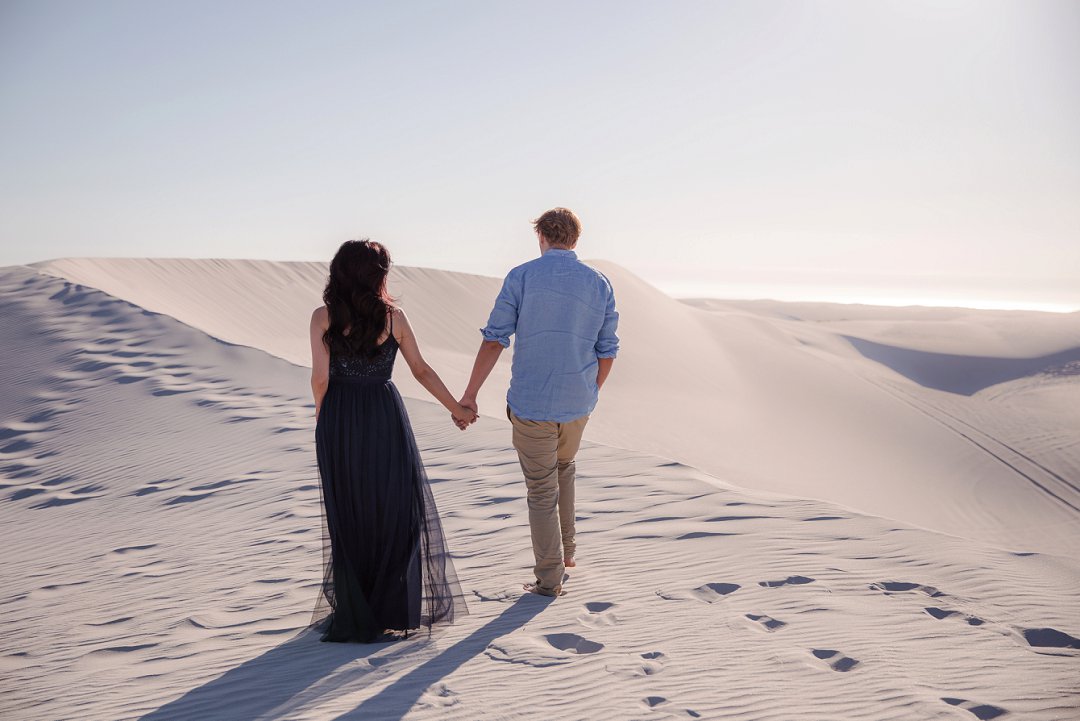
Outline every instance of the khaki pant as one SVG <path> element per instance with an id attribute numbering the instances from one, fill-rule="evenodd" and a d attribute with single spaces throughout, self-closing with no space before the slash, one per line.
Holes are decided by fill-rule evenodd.
<path id="1" fill-rule="evenodd" d="M 534 571 L 540 592 L 557 596 L 561 587 L 564 570 L 564 559 L 575 555 L 575 459 L 589 415 L 567 422 L 535 421 L 518 418 L 507 406 L 507 414 L 513 425 L 513 445 L 518 454 L 526 484 L 532 542 L 536 565 Z"/>

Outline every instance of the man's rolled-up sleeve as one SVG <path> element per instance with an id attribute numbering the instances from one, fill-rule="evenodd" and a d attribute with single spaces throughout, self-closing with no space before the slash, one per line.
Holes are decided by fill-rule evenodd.
<path id="1" fill-rule="evenodd" d="M 595 348 L 597 358 L 616 358 L 619 348 L 619 339 L 617 333 L 619 314 L 616 308 L 614 292 L 609 286 L 604 320 L 599 333 Z"/>
<path id="2" fill-rule="evenodd" d="M 497 341 L 504 349 L 510 346 L 510 336 L 515 333 L 520 303 L 520 280 L 512 273 L 505 278 L 502 288 L 497 297 L 486 326 L 480 330 L 485 341 Z"/>

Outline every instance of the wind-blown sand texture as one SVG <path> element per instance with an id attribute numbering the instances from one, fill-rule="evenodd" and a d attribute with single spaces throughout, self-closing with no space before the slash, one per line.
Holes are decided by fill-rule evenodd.
<path id="1" fill-rule="evenodd" d="M 472 615 L 453 627 L 401 643 L 366 646 L 324 644 L 306 630 L 322 570 L 320 514 L 307 369 L 306 326 L 324 281 L 324 264 L 210 260 L 74 260 L 0 270 L 0 538 L 6 551 L 0 641 L 0 718 L 391 718 L 508 719 L 540 714 L 569 719 L 1080 719 L 1080 562 L 1080 315 L 673 300 L 616 266 L 598 263 L 616 287 L 624 348 L 589 429 L 579 464 L 579 567 L 570 571 L 569 595 L 554 601 L 520 594 L 531 564 L 523 485 L 501 411 L 509 363 L 502 362 L 481 399 L 482 420 L 464 434 L 398 370 Z M 392 286 L 418 330 L 426 356 L 454 389 L 462 386 L 499 279 L 401 267 Z"/>

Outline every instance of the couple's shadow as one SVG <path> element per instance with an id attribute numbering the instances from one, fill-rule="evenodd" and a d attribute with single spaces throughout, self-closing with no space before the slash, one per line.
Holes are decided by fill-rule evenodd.
<path id="1" fill-rule="evenodd" d="M 409 711 L 426 689 L 484 651 L 493 640 L 524 626 L 547 606 L 551 599 L 528 594 L 519 598 L 496 617 L 449 647 L 439 651 L 434 641 L 441 633 L 429 637 L 424 631 L 404 641 L 371 645 L 327 643 L 319 641 L 320 632 L 312 628 L 306 629 L 284 643 L 143 716 L 144 721 L 159 721 L 163 719 L 235 719 L 276 718 L 302 708 L 319 699 L 326 700 L 342 689 L 354 692 L 402 668 L 414 666 L 382 690 L 339 718 L 399 718 Z M 368 660 L 354 671 L 337 669 L 362 659 Z"/>

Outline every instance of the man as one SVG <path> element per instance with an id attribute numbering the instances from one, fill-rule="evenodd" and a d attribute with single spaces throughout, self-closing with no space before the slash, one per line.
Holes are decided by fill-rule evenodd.
<path id="1" fill-rule="evenodd" d="M 575 459 L 585 425 L 598 400 L 598 393 L 609 373 L 618 350 L 618 314 L 611 284 L 603 274 L 579 261 L 574 250 L 581 232 L 580 220 L 567 208 L 554 208 L 533 222 L 542 256 L 509 271 L 487 323 L 468 386 L 460 403 L 477 411 L 476 396 L 504 349 L 510 346 L 510 336 L 516 334 L 511 383 L 507 396 L 507 414 L 513 425 L 513 441 L 526 482 L 530 525 L 535 561 L 535 583 L 525 585 L 526 590 L 546 596 L 560 596 L 565 568 L 575 566 Z"/>

